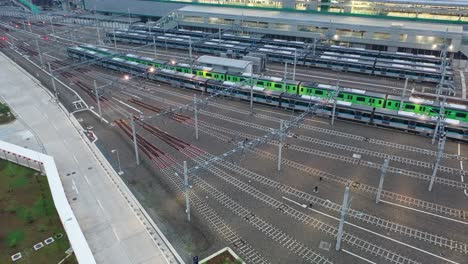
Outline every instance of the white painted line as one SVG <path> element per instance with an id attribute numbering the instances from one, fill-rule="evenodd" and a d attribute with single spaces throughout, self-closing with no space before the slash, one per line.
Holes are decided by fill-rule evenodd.
<path id="1" fill-rule="evenodd" d="M 106 123 L 107 124 L 109 124 L 109 121 L 108 121 L 102 117 L 98 116 L 100 115 L 94 111 L 95 110 L 90 109 L 91 112 Z"/>
<path id="2" fill-rule="evenodd" d="M 18 41 L 19 40 L 12 35 L 8 33 L 4 33 L 13 39 Z"/>
<path id="3" fill-rule="evenodd" d="M 286 197 L 282 196 L 282 198 L 286 200 L 295 204 L 304 208 L 307 208 L 307 205 L 306 204 L 302 204 L 293 200 L 290 199 Z"/>
<path id="4" fill-rule="evenodd" d="M 115 98 L 116 97 L 113 97 L 111 98 L 122 104 L 128 107 L 129 108 L 134 110 L 141 114 L 143 114 L 143 112 L 136 108 L 120 100 Z"/>
<path id="5" fill-rule="evenodd" d="M 30 46 L 28 43 L 24 42 L 23 43 L 24 45 L 29 46 Z"/>
<path id="6" fill-rule="evenodd" d="M 64 59 L 60 59 L 51 55 L 47 54 L 47 52 L 43 53 L 44 56 L 47 56 L 59 61 L 62 61 Z"/>
<path id="7" fill-rule="evenodd" d="M 367 262 L 367 263 L 376 264 L 378 263 L 369 260 L 356 254 L 355 254 L 344 249 L 342 249 L 340 250 L 348 254 L 358 258 Z"/>
<path id="8" fill-rule="evenodd" d="M 80 164 L 75 155 L 73 153 L 72 156 L 73 158 L 77 164 L 78 166 Z"/>
<path id="9" fill-rule="evenodd" d="M 105 212 L 105 210 L 101 203 L 99 199 L 96 199 L 97 202 L 99 206 L 103 212 L 104 214 Z"/>
<path id="10" fill-rule="evenodd" d="M 462 159 L 461 161 L 460 159 L 460 167 L 462 171 L 464 170 L 463 163 Z M 460 143 L 458 143 L 458 155 L 459 157 L 461 153 L 460 148 Z M 463 171 L 460 176 L 461 178 L 461 182 L 464 183 L 464 180 Z M 466 197 L 467 196 L 468 198 L 468 190 L 466 189 L 463 190 L 463 191 Z"/>
<path id="11" fill-rule="evenodd" d="M 112 230 L 114 234 L 118 241 L 120 241 L 120 240 L 119 236 L 118 236 L 116 231 L 114 227 L 115 226 L 112 226 Z"/>
<path id="12" fill-rule="evenodd" d="M 84 176 L 85 180 L 89 186 L 90 184 L 91 186 L 91 184 L 87 176 L 85 174 Z"/>
<path id="13" fill-rule="evenodd" d="M 72 178 L 72 190 L 73 188 L 78 195 L 79 195 L 79 192 L 74 180 Z"/>
<path id="14" fill-rule="evenodd" d="M 343 222 L 347 224 L 354 227 L 370 233 L 383 238 L 410 248 L 421 252 L 443 260 L 454 264 L 459 264 L 459 263 L 442 257 L 436 254 L 427 251 L 408 244 L 389 237 L 383 235 L 365 228 L 359 226 L 345 221 Z M 310 210 L 328 217 L 333 219 L 337 221 L 339 221 L 339 219 L 335 217 L 319 211 L 312 208 L 307 208 Z"/>
<path id="15" fill-rule="evenodd" d="M 141 97 L 134 95 L 124 91 L 120 91 L 123 93 L 136 98 L 139 99 L 141 99 Z"/>
<path id="16" fill-rule="evenodd" d="M 464 74 L 462 70 L 458 71 L 460 72 L 461 83 L 462 87 L 462 97 L 463 99 L 467 99 L 467 94 L 466 87 L 465 78 Z"/>
<path id="17" fill-rule="evenodd" d="M 463 224 L 468 225 L 468 222 L 466 222 L 459 220 L 443 216 L 435 214 L 421 210 L 405 206 L 398 204 L 397 204 L 383 200 L 380 200 L 381 202 L 389 204 L 400 207 L 411 210 L 426 214 L 430 215 L 444 219 L 451 221 L 457 222 Z"/>

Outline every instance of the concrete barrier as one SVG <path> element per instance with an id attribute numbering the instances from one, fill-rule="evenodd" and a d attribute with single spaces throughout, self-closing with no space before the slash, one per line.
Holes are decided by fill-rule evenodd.
<path id="1" fill-rule="evenodd" d="M 96 263 L 93 255 L 65 195 L 65 193 L 53 157 L 45 154 L 18 146 L 4 141 L 0 141 L 0 158 L 4 159 L 17 164 L 39 171 L 46 175 L 54 203 L 71 245 L 75 253 L 75 255 L 79 263 L 95 264 Z"/>

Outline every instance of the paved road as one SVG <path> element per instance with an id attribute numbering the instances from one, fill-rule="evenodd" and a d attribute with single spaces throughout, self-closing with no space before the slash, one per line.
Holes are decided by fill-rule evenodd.
<path id="1" fill-rule="evenodd" d="M 18 116 L 28 127 L 21 124 L 11 126 L 12 130 L 8 133 L 1 136 L 15 144 L 23 145 L 34 137 L 32 133 L 36 134 L 48 154 L 54 157 L 68 198 L 71 205 L 98 263 L 170 263 L 148 233 L 145 227 L 112 182 L 107 174 L 116 172 L 107 170 L 110 168 L 102 165 L 103 159 L 98 160 L 90 148 L 90 144 L 85 142 L 74 126 L 67 115 L 37 83 L 33 81 L 30 75 L 24 73 L 2 54 L 0 58 L 0 87 L 8 87 L 8 89 L 0 89 L 0 95 L 14 110 Z"/>

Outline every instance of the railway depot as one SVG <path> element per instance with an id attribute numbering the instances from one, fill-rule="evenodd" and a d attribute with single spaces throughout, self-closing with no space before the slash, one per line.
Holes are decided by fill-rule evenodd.
<path id="1" fill-rule="evenodd" d="M 32 8 L 33 3 L 0 1 L 8 9 L 0 10 L 0 54 L 21 79 L 7 91 L 0 89 L 0 95 L 10 106 L 21 129 L 4 129 L 0 137 L 54 156 L 67 201 L 76 216 L 96 263 L 198 263 L 202 261 L 266 264 L 301 263 L 325 264 L 358 263 L 409 264 L 437 263 L 464 264 L 467 258 L 468 190 L 466 163 L 468 159 L 468 102 L 466 96 L 466 3 L 460 0 L 454 6 L 440 0 L 425 4 L 418 0 L 363 1 L 189 1 L 85 0 L 81 11 L 70 12 L 71 5 L 58 12 Z M 74 246 L 75 255 L 80 256 L 80 246 Z"/>

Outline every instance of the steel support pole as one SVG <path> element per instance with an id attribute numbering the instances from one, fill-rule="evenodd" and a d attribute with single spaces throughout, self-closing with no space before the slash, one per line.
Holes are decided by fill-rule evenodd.
<path id="1" fill-rule="evenodd" d="M 96 26 L 97 36 L 97 42 L 99 46 L 101 43 L 100 30 L 98 26 Z"/>
<path id="2" fill-rule="evenodd" d="M 55 36 L 55 32 L 53 24 L 52 17 L 50 17 L 50 23 L 53 35 L 54 34 Z"/>
<path id="3" fill-rule="evenodd" d="M 295 50 L 294 55 L 294 59 L 293 74 L 293 81 L 295 81 L 296 72 L 297 56 L 297 50 Z"/>
<path id="4" fill-rule="evenodd" d="M 337 101 L 336 96 L 333 100 L 333 105 L 332 114 L 331 125 L 334 125 L 334 123 L 336 112 L 336 107 Z"/>
<path id="5" fill-rule="evenodd" d="M 190 36 L 189 39 L 189 58 L 192 59 L 192 40 Z"/>
<path id="6" fill-rule="evenodd" d="M 40 50 L 37 38 L 35 38 L 35 42 L 37 50 L 39 56 L 40 62 L 42 69 L 44 66 L 43 59 L 41 50 Z"/>
<path id="7" fill-rule="evenodd" d="M 287 62 L 285 62 L 284 71 L 283 86 L 283 92 L 286 92 L 286 88 L 287 72 Z"/>
<path id="8" fill-rule="evenodd" d="M 100 100 L 99 101 L 100 97 L 98 92 L 98 88 L 97 85 L 96 80 L 94 80 L 94 84 L 95 96 L 98 108 L 98 112 L 100 119 L 101 123 L 102 121 L 102 111 L 101 107 Z"/>
<path id="9" fill-rule="evenodd" d="M 187 166 L 187 162 L 185 161 L 183 162 L 184 178 L 184 187 L 185 191 L 186 207 L 187 220 L 190 222 L 191 221 L 190 214 L 190 207 L 189 190 L 189 186 L 188 175 L 187 170 L 188 172 Z"/>
<path id="10" fill-rule="evenodd" d="M 154 55 L 155 59 L 157 56 L 156 43 L 155 38 L 157 37 L 153 36 L 153 43 Z"/>
<path id="11" fill-rule="evenodd" d="M 51 68 L 49 61 L 48 63 L 48 67 L 51 78 L 51 80 L 55 96 L 55 97 L 58 102 L 58 94 L 56 86 L 55 81 Z"/>
<path id="12" fill-rule="evenodd" d="M 115 51 L 117 51 L 116 40 L 115 32 L 115 28 L 113 29 L 113 33 L 114 47 Z"/>
<path id="13" fill-rule="evenodd" d="M 341 248 L 341 242 L 343 233 L 344 219 L 347 209 L 348 204 L 349 190 L 349 186 L 346 186 L 345 189 L 342 207 L 340 211 L 340 218 L 338 231 L 337 238 L 336 247 L 336 251 L 339 251 Z"/>
<path id="14" fill-rule="evenodd" d="M 280 122 L 279 139 L 278 152 L 277 169 L 279 172 L 281 169 L 282 156 L 283 138 L 284 134 L 283 136 L 284 121 L 282 119 Z"/>
<path id="15" fill-rule="evenodd" d="M 428 190 L 431 191 L 432 191 L 433 186 L 438 169 L 443 151 L 445 146 L 445 137 L 442 137 L 439 142 L 439 146 L 438 151 L 436 157 L 436 161 L 433 169 L 433 173 L 432 173 L 430 182 Z"/>
<path id="16" fill-rule="evenodd" d="M 136 135 L 135 122 L 133 114 L 131 116 L 131 124 L 132 132 L 134 147 L 136 163 L 138 166 L 140 163 L 138 148 Z"/>
<path id="17" fill-rule="evenodd" d="M 381 172 L 379 184 L 376 197 L 376 203 L 378 204 L 380 201 L 381 193 L 383 188 L 384 178 L 389 164 L 389 160 L 390 159 L 386 158 L 381 168 Z"/>
<path id="18" fill-rule="evenodd" d="M 315 57 L 316 53 L 316 42 L 317 42 L 316 38 L 314 38 L 313 49 L 313 54 Z"/>
<path id="19" fill-rule="evenodd" d="M 253 85 L 254 87 L 252 74 L 251 72 L 250 81 L 250 110 L 252 114 L 253 112 Z"/>
<path id="20" fill-rule="evenodd" d="M 195 93 L 194 95 L 194 100 L 193 98 L 194 104 L 194 112 L 195 128 L 195 137 L 197 141 L 198 139 L 198 117 L 197 100 Z"/>
<path id="21" fill-rule="evenodd" d="M 402 100 L 400 101 L 400 105 L 399 109 L 401 110 L 403 106 L 403 102 L 406 96 L 406 93 L 409 79 L 408 76 L 405 80 L 404 88 L 402 94 Z"/>
<path id="22" fill-rule="evenodd" d="M 31 21 L 30 23 L 30 18 L 28 15 L 28 22 L 29 30 L 32 34 Z"/>
<path id="23" fill-rule="evenodd" d="M 436 125 L 436 127 L 435 127 L 432 139 L 431 144 L 434 144 L 435 142 L 436 137 L 438 133 L 439 128 L 441 124 L 440 124 L 442 121 L 442 119 L 439 115 Z"/>

